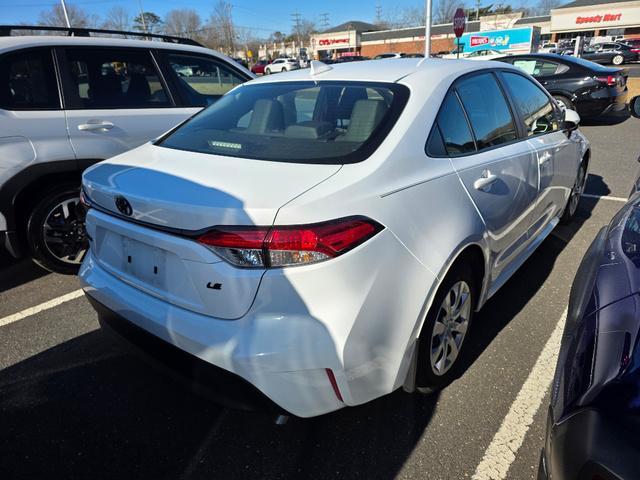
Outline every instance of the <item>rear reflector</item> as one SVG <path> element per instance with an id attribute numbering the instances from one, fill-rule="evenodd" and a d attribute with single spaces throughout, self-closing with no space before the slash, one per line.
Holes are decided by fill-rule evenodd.
<path id="1" fill-rule="evenodd" d="M 199 237 L 198 241 L 212 250 L 233 265 L 248 268 L 265 268 L 312 264 L 339 256 L 365 242 L 383 229 L 381 225 L 374 221 L 365 217 L 348 217 L 340 219 L 316 224 L 293 226 L 253 227 L 222 227 L 216 228 Z"/>
<path id="2" fill-rule="evenodd" d="M 343 398 L 339 389 L 337 383 L 335 376 L 332 370 L 328 368 L 325 369 L 331 385 L 333 389 L 336 396 L 340 402 L 344 402 Z"/>

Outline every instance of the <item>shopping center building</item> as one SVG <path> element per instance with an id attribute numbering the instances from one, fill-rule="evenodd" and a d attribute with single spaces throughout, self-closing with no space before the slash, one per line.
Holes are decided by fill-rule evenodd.
<path id="1" fill-rule="evenodd" d="M 623 37 L 640 37 L 640 0 L 577 0 L 552 9 L 549 16 L 526 17 L 520 12 L 503 15 L 490 15 L 467 23 L 465 32 L 479 32 L 524 27 L 539 27 L 541 41 L 555 41 L 572 38 L 578 35 L 598 40 L 611 40 Z M 361 55 L 372 57 L 382 53 L 398 52 L 407 53 L 424 53 L 425 26 L 399 29 L 384 29 L 369 23 L 357 21 L 350 21 L 312 36 L 311 41 L 311 51 L 314 58 L 335 57 L 347 55 Z M 432 26 L 432 53 L 450 52 L 454 48 L 455 38 L 452 23 Z"/>

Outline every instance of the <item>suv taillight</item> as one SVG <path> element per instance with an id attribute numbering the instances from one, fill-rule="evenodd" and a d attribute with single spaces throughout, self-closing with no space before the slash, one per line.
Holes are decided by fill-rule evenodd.
<path id="1" fill-rule="evenodd" d="M 385 227 L 366 217 L 348 217 L 340 219 L 316 224 L 293 226 L 255 227 L 222 227 L 216 228 L 198 237 L 197 241 L 209 248 L 233 265 L 246 268 L 269 268 L 312 264 L 337 257 L 358 246 L 379 233 Z"/>

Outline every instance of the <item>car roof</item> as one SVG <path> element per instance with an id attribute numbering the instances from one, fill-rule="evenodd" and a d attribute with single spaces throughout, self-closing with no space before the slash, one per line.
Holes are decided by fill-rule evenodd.
<path id="1" fill-rule="evenodd" d="M 99 37 L 64 36 L 44 35 L 38 35 L 36 36 L 14 36 L 0 37 L 0 52 L 31 47 L 48 46 L 89 46 L 112 47 L 131 47 L 142 48 L 165 49 L 188 51 L 196 53 L 204 53 L 220 57 L 227 58 L 223 55 L 215 51 L 208 48 L 170 42 Z"/>
<path id="2" fill-rule="evenodd" d="M 378 60 L 369 60 L 354 62 L 347 62 L 328 65 L 331 69 L 312 75 L 310 67 L 272 76 L 264 76 L 254 80 L 249 83 L 273 83 L 285 81 L 319 80 L 342 81 L 361 81 L 394 83 L 402 79 L 407 79 L 406 83 L 414 83 L 409 78 L 420 78 L 420 83 L 435 84 L 439 80 L 453 76 L 457 77 L 469 72 L 494 68 L 516 68 L 506 64 L 490 61 L 480 63 L 467 60 L 411 58 L 393 58 Z"/>

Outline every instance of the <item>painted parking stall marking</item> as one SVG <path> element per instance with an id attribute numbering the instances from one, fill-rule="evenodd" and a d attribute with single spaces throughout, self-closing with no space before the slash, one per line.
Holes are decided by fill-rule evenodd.
<path id="1" fill-rule="evenodd" d="M 0 327 L 7 325 L 44 311 L 51 309 L 69 301 L 76 299 L 83 296 L 85 292 L 81 289 L 79 289 L 69 293 L 32 307 L 28 308 L 16 313 L 0 319 Z"/>
<path id="2" fill-rule="evenodd" d="M 504 419 L 499 429 L 493 438 L 473 476 L 473 480 L 500 480 L 506 478 L 510 465 L 514 462 L 516 455 L 524 440 L 526 434 L 533 422 L 534 417 L 544 399 L 553 377 L 558 356 L 567 313 L 567 309 L 565 309 L 530 373 Z"/>

